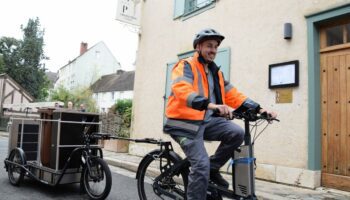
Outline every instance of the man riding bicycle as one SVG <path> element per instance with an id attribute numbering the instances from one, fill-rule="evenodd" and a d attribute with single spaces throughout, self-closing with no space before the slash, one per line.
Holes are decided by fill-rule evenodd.
<path id="1" fill-rule="evenodd" d="M 172 71 L 172 88 L 166 110 L 167 121 L 164 127 L 164 132 L 170 134 L 180 145 L 188 159 L 191 165 L 191 171 L 188 178 L 187 197 L 188 200 L 196 199 L 201 200 L 206 199 L 207 188 L 209 179 L 219 186 L 228 188 L 229 184 L 220 174 L 219 170 L 230 158 L 234 150 L 240 146 L 243 141 L 244 130 L 236 124 L 225 118 L 231 118 L 233 109 L 253 109 L 260 113 L 266 112 L 275 118 L 277 113 L 267 111 L 261 108 L 259 104 L 248 98 L 240 92 L 224 78 L 223 74 L 214 62 L 218 47 L 225 37 L 213 29 L 205 29 L 196 34 L 193 44 L 195 52 L 192 58 L 181 60 L 175 65 Z M 221 143 L 213 156 L 209 158 L 204 145 L 204 140 L 213 141 L 221 141 Z M 215 111 L 219 112 L 219 117 Z"/>

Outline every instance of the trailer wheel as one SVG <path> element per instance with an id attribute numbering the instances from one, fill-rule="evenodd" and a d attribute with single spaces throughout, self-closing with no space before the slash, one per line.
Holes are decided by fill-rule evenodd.
<path id="1" fill-rule="evenodd" d="M 22 168 L 25 164 L 26 162 L 24 152 L 20 149 L 17 148 L 12 150 L 8 159 L 8 161 L 15 163 L 17 164 L 8 163 L 8 175 L 10 183 L 15 186 L 19 186 L 23 179 L 25 174 L 25 170 Z"/>
<path id="2" fill-rule="evenodd" d="M 105 199 L 108 195 L 111 189 L 112 183 L 112 178 L 110 170 L 107 164 L 103 159 L 99 158 L 93 158 L 88 161 L 89 163 L 90 161 L 90 170 L 87 166 L 83 172 L 83 180 L 84 188 L 89 197 L 94 200 L 101 200 Z"/>

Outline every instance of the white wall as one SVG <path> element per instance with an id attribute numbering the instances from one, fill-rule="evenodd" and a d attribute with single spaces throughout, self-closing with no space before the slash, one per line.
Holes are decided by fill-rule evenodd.
<path id="1" fill-rule="evenodd" d="M 98 108 L 100 112 L 107 112 L 109 108 L 117 102 L 117 100 L 128 99 L 132 99 L 133 97 L 133 91 L 116 91 L 112 92 L 109 92 L 95 93 L 94 92 L 93 97 L 96 101 Z M 113 94 L 114 92 L 114 96 Z"/>

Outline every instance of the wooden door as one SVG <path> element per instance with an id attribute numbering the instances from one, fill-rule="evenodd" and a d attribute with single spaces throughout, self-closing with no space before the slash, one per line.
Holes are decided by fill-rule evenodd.
<path id="1" fill-rule="evenodd" d="M 321 185 L 327 187 L 350 191 L 350 36 L 350 21 L 343 20 L 332 24 L 328 24 L 320 29 L 320 62 L 321 88 L 322 138 L 322 166 Z"/>

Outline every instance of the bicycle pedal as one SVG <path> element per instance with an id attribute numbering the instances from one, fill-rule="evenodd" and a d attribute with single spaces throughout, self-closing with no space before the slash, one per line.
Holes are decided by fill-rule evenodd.
<path id="1" fill-rule="evenodd" d="M 209 181 L 209 184 L 214 188 L 222 190 L 227 190 L 230 188 L 226 187 L 219 185 L 212 181 Z"/>

